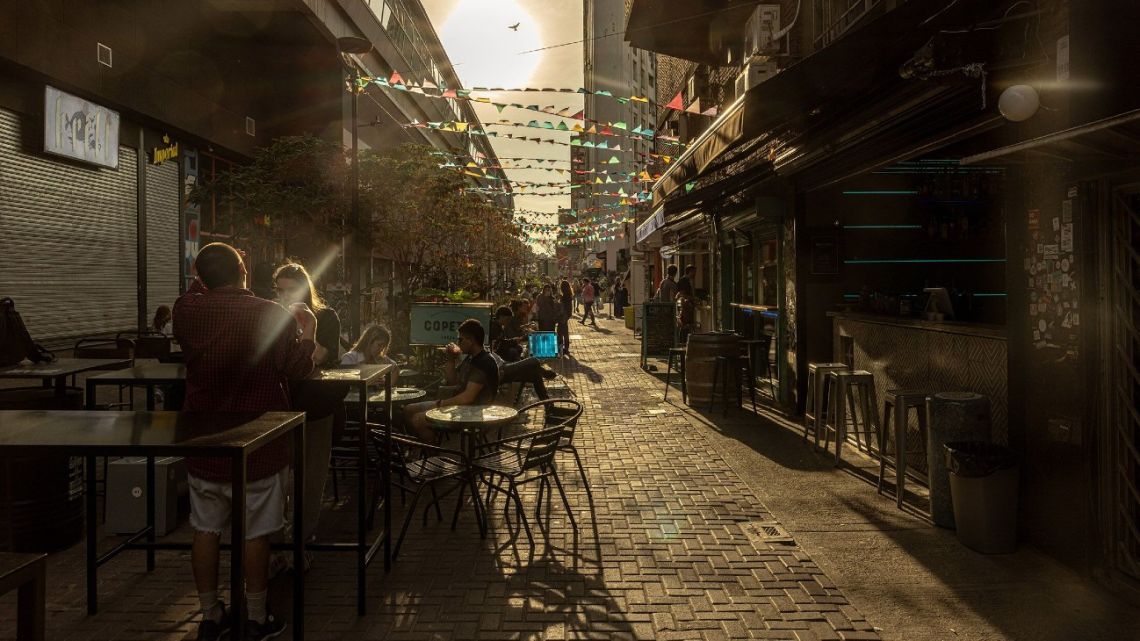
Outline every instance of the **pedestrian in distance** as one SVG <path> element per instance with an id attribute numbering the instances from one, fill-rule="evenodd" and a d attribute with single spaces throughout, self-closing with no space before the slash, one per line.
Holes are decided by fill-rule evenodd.
<path id="1" fill-rule="evenodd" d="M 560 344 L 560 355 L 570 355 L 569 321 L 572 317 L 573 307 L 575 299 L 575 294 L 569 280 L 564 280 L 559 284 L 561 312 L 557 326 L 557 331 Z"/>

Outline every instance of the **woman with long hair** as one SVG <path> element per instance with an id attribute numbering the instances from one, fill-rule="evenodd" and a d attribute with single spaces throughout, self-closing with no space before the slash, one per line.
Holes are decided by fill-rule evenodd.
<path id="1" fill-rule="evenodd" d="M 327 306 L 318 293 L 306 268 L 298 262 L 287 262 L 276 269 L 273 275 L 274 287 L 280 302 L 287 307 L 298 304 L 303 304 L 311 310 L 317 319 L 316 341 L 317 346 L 314 352 L 314 362 L 320 367 L 334 366 L 339 363 L 340 320 L 334 309 Z"/>
<path id="2" fill-rule="evenodd" d="M 557 325 L 557 331 L 560 343 L 560 354 L 569 355 L 570 351 L 569 327 L 568 322 L 572 316 L 575 302 L 575 293 L 569 281 L 564 279 L 559 284 L 561 311 Z"/>
<path id="3" fill-rule="evenodd" d="M 329 469 L 333 440 L 342 436 L 346 420 L 344 399 L 348 392 L 347 384 L 337 385 L 306 380 L 290 381 L 292 410 L 306 412 L 305 501 L 303 524 L 289 524 L 298 530 L 307 541 L 315 532 Z M 333 367 L 339 364 L 340 320 L 335 311 L 327 306 L 318 294 L 307 269 L 299 262 L 291 261 L 278 267 L 273 274 L 274 290 L 278 297 L 278 302 L 287 307 L 304 306 L 310 309 L 317 319 L 316 344 L 312 360 L 319 367 Z"/>

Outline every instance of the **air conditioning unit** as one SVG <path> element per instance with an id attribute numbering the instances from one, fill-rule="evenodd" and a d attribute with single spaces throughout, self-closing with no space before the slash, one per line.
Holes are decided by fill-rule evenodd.
<path id="1" fill-rule="evenodd" d="M 780 14 L 780 4 L 760 4 L 755 10 L 747 22 L 745 29 L 745 40 L 744 59 L 754 56 L 772 56 L 785 54 L 786 40 L 780 32 L 781 27 Z"/>
<path id="2" fill-rule="evenodd" d="M 764 61 L 754 59 L 745 65 L 744 69 L 737 77 L 735 83 L 735 96 L 738 98 L 749 90 L 759 85 L 773 76 L 779 71 L 776 65 L 773 61 L 764 60 Z"/>

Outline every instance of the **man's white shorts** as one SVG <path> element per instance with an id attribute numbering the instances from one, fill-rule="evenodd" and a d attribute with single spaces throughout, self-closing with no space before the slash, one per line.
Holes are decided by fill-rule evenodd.
<path id="1" fill-rule="evenodd" d="M 284 516 L 288 467 L 273 475 L 247 483 L 245 503 L 245 536 L 247 540 L 269 535 L 284 527 Z M 191 506 L 190 524 L 196 531 L 219 534 L 230 524 L 232 489 L 231 484 L 214 482 L 188 475 Z"/>

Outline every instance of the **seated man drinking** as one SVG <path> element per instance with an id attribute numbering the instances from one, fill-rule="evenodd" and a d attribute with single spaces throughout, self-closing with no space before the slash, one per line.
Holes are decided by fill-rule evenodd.
<path id="1" fill-rule="evenodd" d="M 414 435 L 425 442 L 438 443 L 438 436 L 428 423 L 426 414 L 430 409 L 452 405 L 486 405 L 494 402 L 499 382 L 497 363 L 490 353 L 484 350 L 485 331 L 480 322 L 474 319 L 468 319 L 459 325 L 457 342 L 447 345 L 448 359 L 444 368 L 444 378 L 447 385 L 460 386 L 459 392 L 449 398 L 407 405 L 404 409 L 405 417 Z M 461 354 L 468 356 L 460 364 L 459 359 Z"/>

